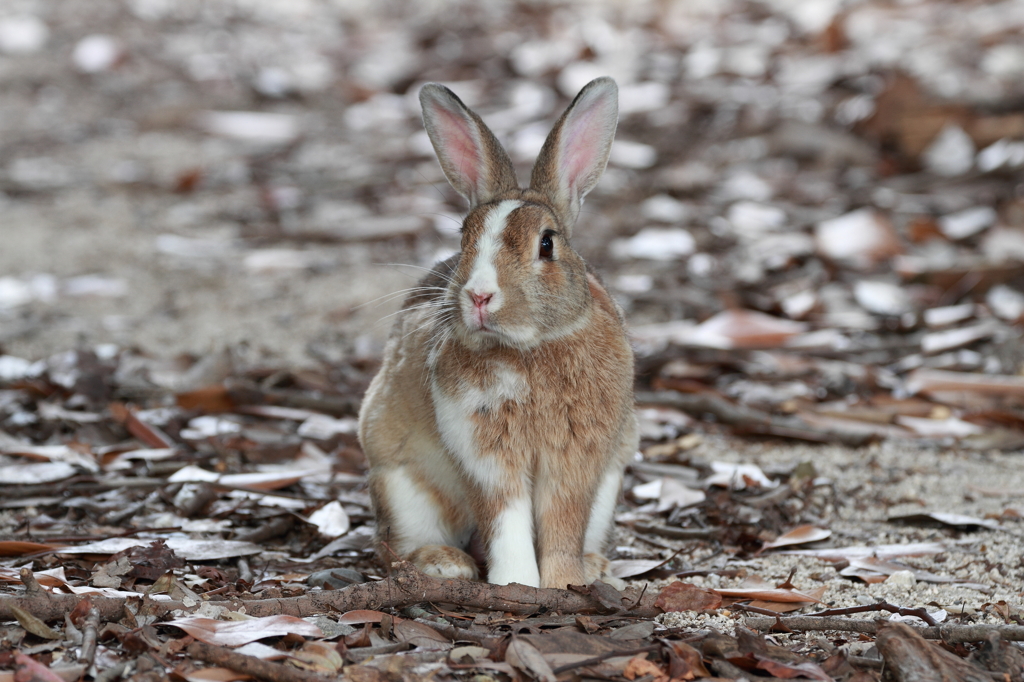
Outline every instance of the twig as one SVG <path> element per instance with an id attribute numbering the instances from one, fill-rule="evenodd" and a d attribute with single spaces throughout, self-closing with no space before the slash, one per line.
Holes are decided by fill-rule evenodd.
<path id="1" fill-rule="evenodd" d="M 873 436 L 857 430 L 843 428 L 839 425 L 824 427 L 810 423 L 798 417 L 780 417 L 764 411 L 733 403 L 713 393 L 682 393 L 675 391 L 639 391 L 636 395 L 636 403 L 659 405 L 671 407 L 693 414 L 711 414 L 723 423 L 752 432 L 815 442 L 836 442 L 851 446 L 865 445 Z"/>
<path id="2" fill-rule="evenodd" d="M 919 618 L 925 622 L 928 626 L 937 626 L 938 624 L 931 616 L 924 607 L 911 608 L 901 607 L 885 602 L 878 602 L 873 604 L 859 606 L 834 609 L 830 609 L 815 613 L 807 614 L 808 616 L 819 617 L 826 617 L 878 611 L 885 611 L 903 616 L 914 616 Z"/>
<path id="3" fill-rule="evenodd" d="M 398 642 L 389 644 L 370 647 L 363 647 L 351 648 L 347 650 L 346 656 L 354 661 L 359 660 L 365 660 L 373 656 L 396 653 L 401 651 L 405 651 L 413 647 L 410 642 Z"/>
<path id="4" fill-rule="evenodd" d="M 324 682 L 330 678 L 281 664 L 261 660 L 252 656 L 243 655 L 222 647 L 213 646 L 199 642 L 193 642 L 186 650 L 189 656 L 217 666 L 225 668 L 271 682 Z"/>
<path id="5" fill-rule="evenodd" d="M 677 528 L 653 525 L 641 522 L 635 522 L 632 527 L 637 531 L 650 533 L 674 539 L 690 540 L 701 539 L 711 539 L 722 533 L 721 530 L 716 528 L 696 528 L 692 529 L 688 528 Z"/>
<path id="6" fill-rule="evenodd" d="M 711 662 L 711 669 L 718 675 L 726 679 L 743 680 L 755 679 L 759 682 L 791 682 L 791 680 L 775 677 L 764 677 L 758 676 L 755 678 L 746 671 L 739 667 L 729 662 L 722 659 L 716 659 Z"/>
<path id="7" fill-rule="evenodd" d="M 569 670 L 592 665 L 599 663 L 609 658 L 613 658 L 623 656 L 634 656 L 641 653 L 649 652 L 658 650 L 661 646 L 660 644 L 655 644 L 631 650 L 621 651 L 609 651 L 591 658 L 564 664 L 553 669 L 552 671 L 556 676 Z"/>
<path id="8" fill-rule="evenodd" d="M 235 539 L 241 541 L 253 542 L 257 544 L 282 535 L 288 532 L 293 526 L 295 521 L 295 517 L 287 513 L 273 517 L 265 523 L 254 529 L 238 534 Z"/>
<path id="9" fill-rule="evenodd" d="M 92 667 L 95 658 L 97 643 L 97 635 L 99 623 L 99 612 L 94 606 L 90 607 L 84 620 L 83 636 L 80 655 L 78 661 L 85 665 L 87 669 Z"/>
<path id="10" fill-rule="evenodd" d="M 486 648 L 494 649 L 503 637 L 494 637 L 475 634 L 448 624 L 429 620 L 425 618 L 416 618 L 414 621 L 428 626 L 444 636 L 454 641 L 469 641 L 474 642 Z"/>
<path id="11" fill-rule="evenodd" d="M 744 619 L 744 625 L 754 630 L 767 631 L 775 627 L 777 622 L 788 629 L 799 632 L 814 631 L 833 631 L 875 634 L 881 626 L 888 624 L 891 621 L 832 617 L 806 616 L 793 616 L 789 617 L 752 617 Z M 1024 641 L 1024 626 L 1016 625 L 986 625 L 982 624 L 968 625 L 949 623 L 932 627 L 920 626 L 907 626 L 925 639 L 934 639 L 952 643 L 963 643 L 984 641 L 991 633 L 998 633 L 1001 638 L 1007 641 Z"/>
<path id="12" fill-rule="evenodd" d="M 304 617 L 325 613 L 363 609 L 379 609 L 389 603 L 396 608 L 427 602 L 437 602 L 524 615 L 545 611 L 568 613 L 599 613 L 604 611 L 602 604 L 590 595 L 559 589 L 534 588 L 516 584 L 499 585 L 463 580 L 434 578 L 421 573 L 406 561 L 393 565 L 392 579 L 355 585 L 343 589 L 309 593 L 299 597 L 244 600 L 234 599 L 214 602 L 231 610 L 245 609 L 246 613 L 256 617 L 282 614 Z M 80 596 L 48 593 L 37 585 L 38 592 L 21 598 L 0 598 L 0 619 L 14 619 L 11 605 L 27 610 L 45 621 L 59 620 L 78 603 Z M 97 596 L 92 599 L 103 620 L 116 621 L 124 616 L 125 599 Z M 146 597 L 142 603 L 139 614 L 161 617 L 175 610 L 195 611 L 179 601 L 154 601 Z M 658 594 L 647 593 L 627 614 L 639 617 L 654 617 L 662 612 L 654 604 Z M 631 587 L 622 593 L 623 599 L 634 601 L 639 591 Z"/>

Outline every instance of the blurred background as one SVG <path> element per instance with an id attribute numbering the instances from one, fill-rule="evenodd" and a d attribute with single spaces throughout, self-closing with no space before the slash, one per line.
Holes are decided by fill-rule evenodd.
<path id="1" fill-rule="evenodd" d="M 424 267 L 455 250 L 463 202 L 446 184 L 421 126 L 416 95 L 423 81 L 442 81 L 476 109 L 509 147 L 523 180 L 553 120 L 581 86 L 598 75 L 612 75 L 621 87 L 621 123 L 609 170 L 587 202 L 575 245 L 603 274 L 629 315 L 641 353 L 654 356 L 669 344 L 749 346 L 801 334 L 801 346 L 839 353 L 854 348 L 897 349 L 905 365 L 1016 374 L 1021 368 L 1020 320 L 1024 314 L 1024 2 L 856 0 L 371 1 L 367 0 L 5 0 L 0 6 L 0 351 L 31 360 L 71 348 L 113 344 L 163 356 L 230 349 L 291 364 L 377 356 L 399 301 L 378 298 L 414 284 Z"/>

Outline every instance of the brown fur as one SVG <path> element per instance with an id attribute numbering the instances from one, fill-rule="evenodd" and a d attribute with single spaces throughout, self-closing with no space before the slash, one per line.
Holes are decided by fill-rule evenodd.
<path id="1" fill-rule="evenodd" d="M 486 126 L 445 88 L 424 86 L 425 122 L 447 177 L 472 203 L 464 224 L 461 254 L 437 265 L 406 302 L 387 347 L 382 368 L 368 390 L 360 416 L 360 440 L 371 464 L 370 489 L 378 519 L 378 541 L 434 574 L 477 576 L 474 562 L 464 551 L 476 532 L 488 560 L 489 579 L 538 581 L 545 588 L 588 583 L 605 573 L 609 564 L 600 554 L 614 501 L 607 496 L 638 443 L 632 396 L 633 361 L 619 308 L 567 242 L 581 200 L 603 170 L 614 125 L 614 83 L 598 81 L 584 89 L 557 123 L 534 170 L 531 189 L 516 189 L 511 164 Z M 478 273 L 476 281 L 494 287 L 494 301 L 476 309 L 465 286 L 479 270 L 493 226 L 502 227 L 493 256 L 494 282 Z M 587 147 L 567 149 L 560 141 L 564 126 L 578 126 L 571 138 L 587 139 Z M 559 155 L 587 160 L 580 175 L 568 177 Z M 543 234 L 550 234 L 555 246 L 552 260 L 538 257 L 537 246 Z M 486 319 L 487 328 L 478 329 L 466 322 L 472 310 Z M 578 102 L 598 113 L 588 118 L 572 114 Z M 525 513 L 532 519 L 532 535 L 521 542 Z M 581 128 L 596 116 L 601 126 Z"/>

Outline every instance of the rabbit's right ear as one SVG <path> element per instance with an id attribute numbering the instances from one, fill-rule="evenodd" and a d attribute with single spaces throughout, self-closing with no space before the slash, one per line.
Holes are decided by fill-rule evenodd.
<path id="1" fill-rule="evenodd" d="M 530 187 L 546 194 L 552 202 L 564 230 L 568 234 L 576 222 L 584 196 L 596 185 L 607 164 L 618 121 L 618 90 L 615 81 L 606 76 L 589 82 L 579 93 L 557 122 L 545 142 L 533 170 Z"/>
<path id="2" fill-rule="evenodd" d="M 471 208 L 488 202 L 501 193 L 518 189 L 518 183 L 511 160 L 494 135 L 477 114 L 470 110 L 450 89 L 434 82 L 422 86 L 419 97 L 423 112 L 424 125 L 445 174 L 453 188 L 468 200 Z"/>

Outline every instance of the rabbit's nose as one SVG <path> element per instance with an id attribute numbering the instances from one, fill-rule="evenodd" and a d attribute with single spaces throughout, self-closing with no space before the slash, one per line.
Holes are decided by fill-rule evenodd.
<path id="1" fill-rule="evenodd" d="M 473 303 L 475 308 L 483 308 L 493 297 L 493 293 L 479 293 L 468 291 L 469 294 Z"/>

